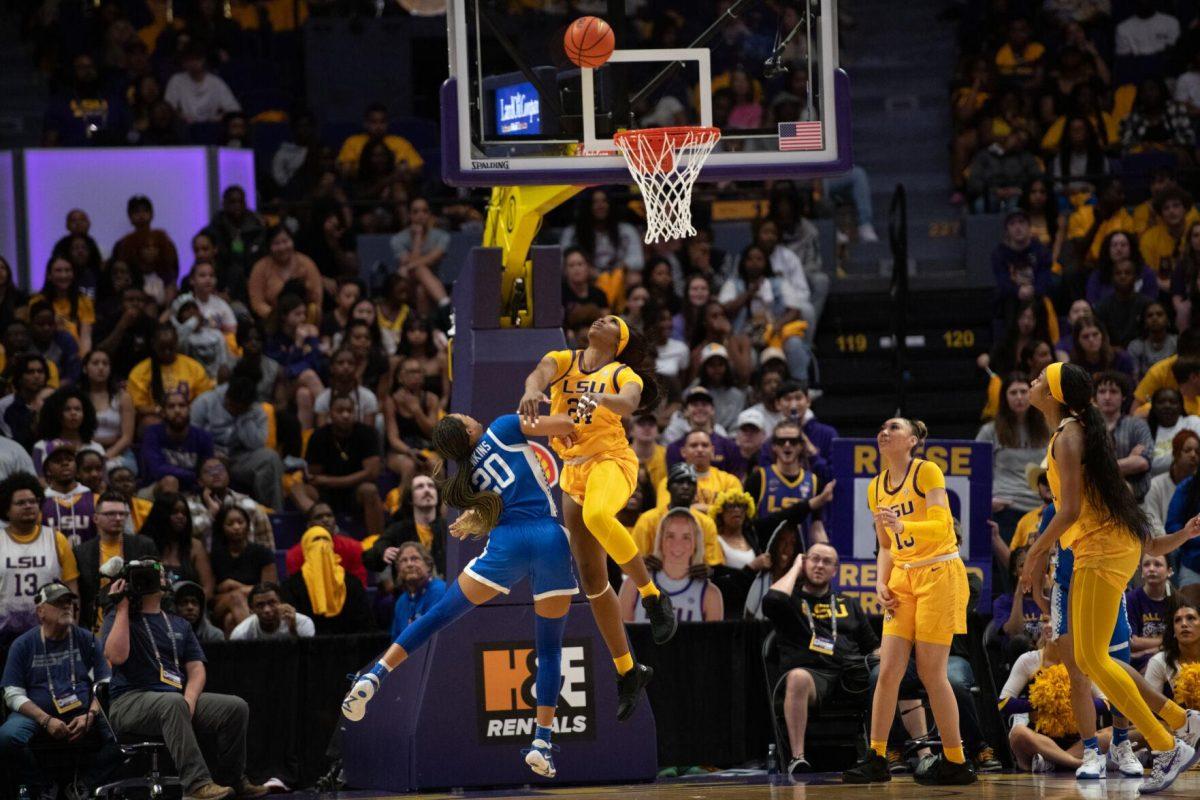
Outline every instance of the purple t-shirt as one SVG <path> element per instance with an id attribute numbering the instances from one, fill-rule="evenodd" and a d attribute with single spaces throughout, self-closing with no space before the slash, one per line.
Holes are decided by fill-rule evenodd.
<path id="1" fill-rule="evenodd" d="M 1127 609 L 1132 635 L 1144 637 L 1162 637 L 1170 618 L 1167 596 L 1162 600 L 1154 600 L 1147 595 L 1143 587 L 1127 590 L 1126 597 Z M 1134 658 L 1131 663 L 1137 668 L 1141 669 L 1151 656 L 1148 655 Z"/>
<path id="2" fill-rule="evenodd" d="M 1029 595 L 1025 593 L 1023 600 L 1024 633 L 1030 637 L 1033 641 L 1037 641 L 1040 627 L 1041 609 Z M 1013 606 L 1014 598 L 1012 593 L 1006 593 L 997 597 L 993 603 L 993 619 L 998 626 L 1003 626 L 1009 619 Z M 1008 636 L 1000 629 L 1001 638 L 1006 640 Z"/>

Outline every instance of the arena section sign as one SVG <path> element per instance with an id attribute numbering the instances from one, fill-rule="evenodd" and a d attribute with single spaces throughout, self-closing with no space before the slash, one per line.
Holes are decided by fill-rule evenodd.
<path id="1" fill-rule="evenodd" d="M 831 447 L 832 476 L 837 482 L 833 503 L 826 519 L 826 528 L 832 544 L 842 556 L 837 583 L 840 592 L 858 597 L 867 613 L 882 614 L 875 593 L 877 573 L 875 556 L 877 542 L 867 498 L 869 484 L 880 470 L 878 449 L 874 439 L 835 439 Z M 969 571 L 982 578 L 984 587 L 990 587 L 992 556 L 989 523 L 991 511 L 992 483 L 992 448 L 990 444 L 964 440 L 929 440 L 917 455 L 938 465 L 943 471 L 952 514 L 959 523 L 963 539 L 959 550 Z"/>

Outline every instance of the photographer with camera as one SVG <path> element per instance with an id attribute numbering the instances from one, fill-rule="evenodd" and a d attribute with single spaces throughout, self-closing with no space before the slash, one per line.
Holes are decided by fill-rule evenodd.
<path id="1" fill-rule="evenodd" d="M 159 561 L 143 560 L 129 563 L 109 588 L 109 597 L 117 602 L 105 617 L 101 638 L 112 669 L 110 719 L 118 732 L 162 737 L 180 774 L 185 800 L 224 800 L 230 797 L 255 798 L 265 796 L 267 788 L 253 784 L 244 776 L 249 708 L 243 698 L 203 692 L 206 679 L 205 657 L 188 621 L 162 610 L 166 572 Z M 228 785 L 216 784 L 197 743 L 197 734 L 216 735 L 218 760 L 214 770 Z"/>
<path id="2" fill-rule="evenodd" d="M 74 553 L 79 572 L 80 613 L 79 624 L 88 630 L 99 631 L 107 604 L 103 593 L 127 562 L 159 556 L 156 545 L 148 536 L 125 532 L 130 513 L 129 507 L 123 495 L 111 490 L 101 494 L 96 504 L 94 518 L 98 536 L 77 546 Z"/>

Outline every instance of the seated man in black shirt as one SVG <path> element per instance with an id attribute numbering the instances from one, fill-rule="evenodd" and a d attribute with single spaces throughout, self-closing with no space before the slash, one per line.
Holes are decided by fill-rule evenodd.
<path id="1" fill-rule="evenodd" d="M 791 749 L 788 774 L 811 772 L 812 766 L 805 758 L 805 736 L 809 708 L 831 700 L 847 685 L 856 685 L 861 691 L 858 702 L 866 704 L 869 671 L 868 657 L 877 654 L 879 641 L 858 600 L 834 594 L 831 584 L 839 563 L 837 551 L 827 543 L 811 544 L 807 554 L 798 556 L 790 570 L 772 586 L 763 601 L 763 612 L 776 627 L 781 664 L 786 682 L 784 708 Z"/>
<path id="2" fill-rule="evenodd" d="M 330 423 L 317 429 L 310 438 L 306 451 L 309 477 L 307 483 L 298 484 L 292 497 L 305 514 L 318 499 L 326 502 L 338 513 L 362 513 L 368 534 L 381 534 L 384 529 L 384 513 L 382 499 L 376 483 L 382 467 L 380 438 L 375 428 L 356 421 L 357 404 L 351 395 L 334 394 L 330 402 Z"/>

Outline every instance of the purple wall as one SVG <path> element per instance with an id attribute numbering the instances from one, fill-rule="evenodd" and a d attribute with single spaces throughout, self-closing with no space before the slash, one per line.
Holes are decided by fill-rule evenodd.
<path id="1" fill-rule="evenodd" d="M 28 244 L 30 287 L 35 290 L 41 287 L 48 258 L 55 242 L 65 234 L 66 212 L 77 207 L 86 211 L 92 220 L 91 234 L 107 257 L 114 243 L 130 229 L 125 210 L 127 198 L 138 193 L 150 197 L 155 209 L 154 227 L 165 229 L 180 250 L 181 278 L 190 263 L 190 238 L 208 223 L 214 210 L 212 190 L 237 183 L 245 187 L 250 198 L 255 196 L 253 151 L 192 147 L 170 148 L 143 148 L 33 149 L 24 151 L 26 197 L 25 220 Z M 0 166 L 0 184 L 4 176 Z"/>

